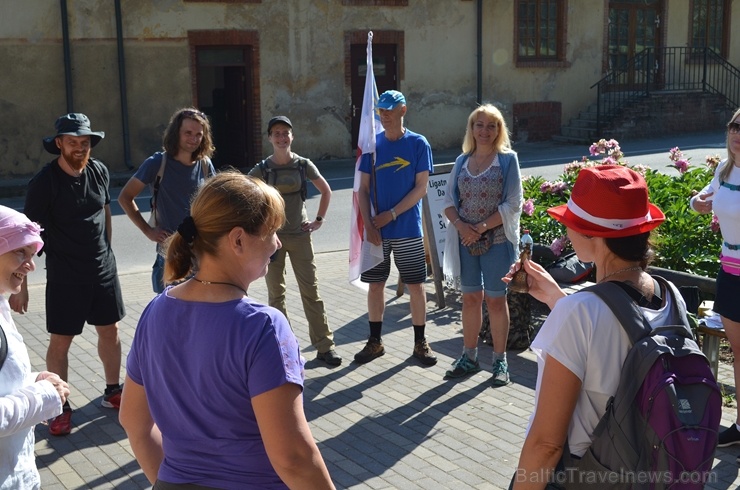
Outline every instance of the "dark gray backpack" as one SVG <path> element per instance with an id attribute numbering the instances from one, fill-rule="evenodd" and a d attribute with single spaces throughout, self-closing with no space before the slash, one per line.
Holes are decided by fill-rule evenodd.
<path id="1" fill-rule="evenodd" d="M 604 415 L 595 429 L 591 446 L 579 461 L 564 454 L 568 489 L 701 489 L 710 477 L 721 416 L 721 396 L 708 362 L 694 340 L 683 304 L 678 301 L 672 287 L 662 278 L 654 277 L 672 297 L 673 310 L 668 325 L 651 328 L 634 299 L 618 283 L 606 282 L 582 290 L 596 293 L 611 309 L 628 335 L 632 344 L 622 368 L 617 392 L 609 401 Z"/>

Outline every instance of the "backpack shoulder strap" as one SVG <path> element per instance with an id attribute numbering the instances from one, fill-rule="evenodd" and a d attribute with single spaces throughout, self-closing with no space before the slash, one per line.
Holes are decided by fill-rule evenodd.
<path id="1" fill-rule="evenodd" d="M 158 190 L 165 171 L 167 159 L 167 154 L 163 150 L 162 157 L 160 167 L 154 181 L 153 186 L 155 194 Z"/>
<path id="2" fill-rule="evenodd" d="M 199 162 L 201 166 L 201 172 L 204 180 L 208 178 L 210 173 L 210 166 L 212 163 L 209 157 L 202 158 Z"/>
<path id="3" fill-rule="evenodd" d="M 8 351 L 7 342 L 7 338 L 5 334 L 4 330 L 0 324 L 0 368 L 1 370 L 4 363 L 7 358 Z"/>
<path id="4" fill-rule="evenodd" d="M 299 160 L 299 171 L 301 182 L 301 199 L 305 202 L 307 198 L 307 161 L 304 157 Z"/>
<path id="5" fill-rule="evenodd" d="M 636 301 L 619 285 L 613 282 L 605 282 L 581 290 L 595 293 L 609 306 L 627 333 L 633 345 L 638 341 L 651 333 L 653 329 L 645 318 Z M 683 303 L 679 301 L 670 283 L 661 276 L 651 276 L 659 287 L 666 291 L 667 296 L 671 297 L 671 313 L 670 318 L 666 325 L 673 326 L 683 326 L 685 330 L 684 336 L 694 339 L 687 317 L 687 312 Z M 662 294 L 657 290 L 655 294 Z"/>
<path id="6" fill-rule="evenodd" d="M 588 291 L 597 295 L 610 309 L 628 335 L 632 345 L 634 345 L 642 339 L 650 334 L 651 327 L 640 310 L 636 302 L 631 298 L 629 294 L 618 285 L 612 282 L 603 282 L 583 289 L 582 291 Z"/>
<path id="7" fill-rule="evenodd" d="M 262 175 L 262 178 L 265 183 L 274 187 L 276 183 L 277 179 L 277 169 L 270 167 L 267 162 L 267 159 L 263 159 L 259 164 Z"/>

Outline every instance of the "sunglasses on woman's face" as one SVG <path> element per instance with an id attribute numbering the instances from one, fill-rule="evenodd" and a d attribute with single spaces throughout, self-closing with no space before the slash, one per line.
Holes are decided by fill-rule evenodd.
<path id="1" fill-rule="evenodd" d="M 728 132 L 734 134 L 740 133 L 740 123 L 736 122 L 732 122 L 727 125 Z"/>

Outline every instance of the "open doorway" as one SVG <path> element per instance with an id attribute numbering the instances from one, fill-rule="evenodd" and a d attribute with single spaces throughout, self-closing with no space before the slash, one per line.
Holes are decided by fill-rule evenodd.
<path id="1" fill-rule="evenodd" d="M 196 106 L 207 115 L 211 121 L 214 143 L 216 151 L 212 160 L 216 168 L 233 167 L 246 171 L 259 161 L 261 153 L 261 140 L 258 92 L 255 88 L 259 68 L 254 58 L 256 34 L 242 31 L 190 31 L 189 38 L 191 47 L 192 65 L 195 70 L 194 97 Z"/>

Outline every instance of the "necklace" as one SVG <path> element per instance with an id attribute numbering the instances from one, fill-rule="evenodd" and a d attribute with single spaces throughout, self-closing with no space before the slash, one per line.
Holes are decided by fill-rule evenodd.
<path id="1" fill-rule="evenodd" d="M 69 171 L 74 178 L 79 179 L 81 176 L 83 169 L 84 171 L 84 166 L 82 169 L 78 170 L 74 168 L 63 158 L 61 158 L 65 165 L 69 170 Z"/>
<path id="2" fill-rule="evenodd" d="M 195 275 L 191 278 L 205 285 L 224 285 L 231 286 L 240 290 L 243 291 L 246 296 L 248 296 L 248 294 L 247 290 L 235 284 L 229 282 L 209 281 L 202 280 L 198 278 Z"/>
<path id="3" fill-rule="evenodd" d="M 479 174 L 490 162 L 495 154 L 495 150 L 486 155 L 482 155 L 477 153 L 473 155 L 471 159 L 473 164 L 472 166 L 476 174 Z"/>
<path id="4" fill-rule="evenodd" d="M 642 267 L 638 266 L 633 266 L 631 267 L 623 268 L 608 274 L 599 280 L 598 283 L 602 283 L 603 282 L 610 277 L 611 277 L 620 273 L 630 271 L 643 271 Z"/>

